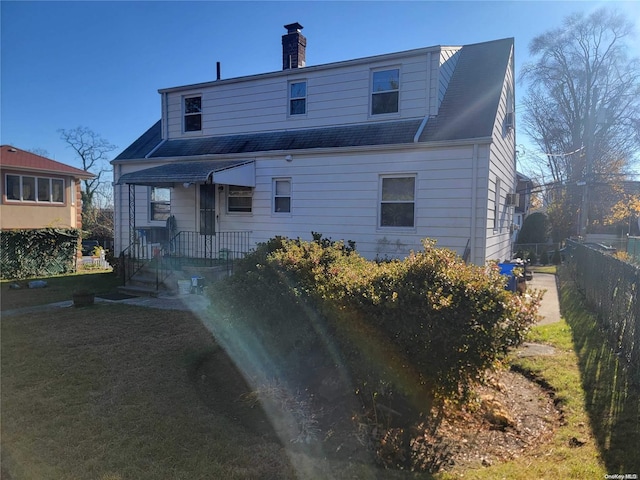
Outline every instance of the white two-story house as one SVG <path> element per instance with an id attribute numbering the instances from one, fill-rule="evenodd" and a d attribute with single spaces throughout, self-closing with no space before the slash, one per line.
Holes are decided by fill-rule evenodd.
<path id="1" fill-rule="evenodd" d="M 306 40 L 298 23 L 285 26 L 287 32 L 283 37 L 283 70 L 159 90 L 163 117 L 114 160 L 116 227 L 116 253 L 142 246 L 143 252 L 216 257 L 239 254 L 276 235 L 309 239 L 313 230 L 335 240 L 354 240 L 358 251 L 367 258 L 399 258 L 421 248 L 421 238 L 432 238 L 476 264 L 510 257 L 510 234 L 516 178 L 514 115 L 514 42 L 511 38 L 464 46 L 436 46 L 315 66 L 306 66 Z"/>

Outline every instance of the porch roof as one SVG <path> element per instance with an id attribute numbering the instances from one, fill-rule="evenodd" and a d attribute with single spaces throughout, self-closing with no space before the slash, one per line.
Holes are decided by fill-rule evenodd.
<path id="1" fill-rule="evenodd" d="M 140 185 L 162 187 L 170 187 L 177 183 L 205 183 L 211 176 L 214 183 L 255 187 L 255 164 L 253 160 L 234 160 L 232 161 L 203 161 L 185 162 L 179 161 L 134 172 L 123 174 L 116 184 Z"/>

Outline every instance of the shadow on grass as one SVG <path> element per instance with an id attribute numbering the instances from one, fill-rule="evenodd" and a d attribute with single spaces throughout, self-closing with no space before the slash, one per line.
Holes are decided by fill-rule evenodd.
<path id="1" fill-rule="evenodd" d="M 563 316 L 572 329 L 574 347 L 579 360 L 583 388 L 585 393 L 585 405 L 598 446 L 607 470 L 611 474 L 640 474 L 640 457 L 637 452 L 640 441 L 640 388 L 631 382 L 633 377 L 625 362 L 618 357 L 608 343 L 606 334 L 602 330 L 595 315 L 587 310 L 582 296 L 576 289 L 565 271 L 560 275 L 560 300 Z"/>

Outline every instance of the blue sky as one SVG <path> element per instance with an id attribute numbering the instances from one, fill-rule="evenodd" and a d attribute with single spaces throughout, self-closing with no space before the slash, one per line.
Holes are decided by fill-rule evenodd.
<path id="1" fill-rule="evenodd" d="M 307 39 L 307 66 L 435 45 L 459 45 L 515 36 L 516 48 L 516 74 L 528 58 L 528 44 L 534 36 L 561 25 L 562 18 L 575 11 L 588 12 L 604 4 L 623 10 L 640 27 L 640 2 L 576 2 L 527 1 L 468 2 L 392 1 L 220 2 L 119 1 L 103 2 L 35 2 L 2 0 L 1 5 L 1 119 L 0 142 L 24 149 L 44 149 L 53 159 L 80 167 L 78 160 L 60 138 L 57 130 L 86 126 L 119 147 L 111 154 L 113 158 L 160 118 L 160 99 L 157 89 L 215 80 L 217 61 L 221 62 L 222 78 L 228 78 L 280 70 L 282 25 L 294 22 L 302 23 Z M 517 100 L 525 90 L 524 85 L 517 84 Z M 525 135 L 519 134 L 518 143 L 525 143 Z"/>

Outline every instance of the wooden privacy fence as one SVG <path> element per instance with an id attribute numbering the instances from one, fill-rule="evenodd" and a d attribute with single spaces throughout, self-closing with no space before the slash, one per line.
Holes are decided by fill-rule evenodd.
<path id="1" fill-rule="evenodd" d="M 620 260 L 609 254 L 573 241 L 567 241 L 567 249 L 566 262 L 576 284 L 585 297 L 588 304 L 596 313 L 599 321 L 606 332 L 610 345 L 626 359 L 631 369 L 636 382 L 640 382 L 640 302 L 637 297 L 640 286 L 640 267 Z"/>

